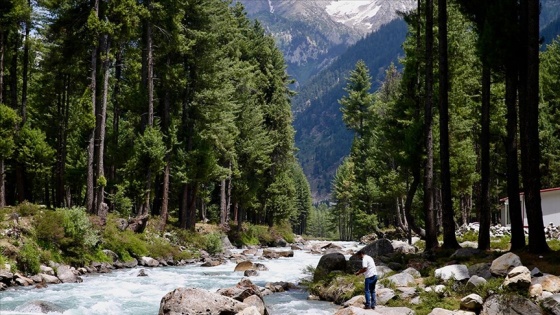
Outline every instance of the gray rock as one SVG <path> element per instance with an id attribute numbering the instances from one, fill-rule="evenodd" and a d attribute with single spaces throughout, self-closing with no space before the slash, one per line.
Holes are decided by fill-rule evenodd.
<path id="1" fill-rule="evenodd" d="M 484 302 L 482 297 L 480 295 L 476 294 L 471 294 L 467 296 L 462 298 L 460 303 L 461 309 L 477 312 L 481 309 L 482 309 L 483 302 Z"/>
<path id="2" fill-rule="evenodd" d="M 362 307 L 365 303 L 365 296 L 363 295 L 359 295 L 353 297 L 349 300 L 342 303 L 342 306 L 345 307 L 353 306 L 358 307 Z"/>
<path id="3" fill-rule="evenodd" d="M 531 284 L 531 277 L 530 272 L 528 268 L 524 266 L 517 266 L 512 269 L 507 275 L 503 285 L 511 289 L 519 289 L 523 290 L 528 289 Z"/>
<path id="4" fill-rule="evenodd" d="M 534 267 L 531 271 L 531 276 L 534 277 L 539 277 L 543 276 L 542 272 L 536 267 Z"/>
<path id="5" fill-rule="evenodd" d="M 410 246 L 407 242 L 397 241 L 395 240 L 391 242 L 394 249 L 394 252 L 398 253 L 407 254 L 413 254 L 417 252 L 417 248 L 415 246 L 411 245 Z"/>
<path id="6" fill-rule="evenodd" d="M 14 274 L 6 270 L 0 270 L 0 282 L 8 282 L 12 280 L 14 276 Z"/>
<path id="7" fill-rule="evenodd" d="M 234 272 L 241 271 L 245 271 L 250 269 L 254 269 L 253 263 L 250 261 L 241 261 L 243 262 L 239 262 L 234 269 Z"/>
<path id="8" fill-rule="evenodd" d="M 560 315 L 560 294 L 555 294 L 546 298 L 541 302 L 541 306 L 549 313 L 553 315 Z"/>
<path id="9" fill-rule="evenodd" d="M 387 239 L 379 239 L 370 244 L 366 245 L 363 249 L 366 254 L 370 256 L 375 257 L 391 254 L 395 251 L 393 246 L 391 242 Z"/>
<path id="10" fill-rule="evenodd" d="M 480 277 L 484 278 L 487 280 L 493 277 L 490 271 L 490 263 L 480 263 L 469 266 L 468 269 L 470 275 L 476 275 Z"/>
<path id="11" fill-rule="evenodd" d="M 391 276 L 387 278 L 391 283 L 398 287 L 406 287 L 410 285 L 415 283 L 414 277 L 408 273 L 400 273 Z"/>
<path id="12" fill-rule="evenodd" d="M 464 265 L 460 265 L 451 265 L 440 268 L 435 270 L 435 277 L 443 280 L 447 280 L 452 279 L 458 281 L 470 278 L 468 268 Z"/>
<path id="13" fill-rule="evenodd" d="M 53 276 L 45 274 L 38 274 L 41 276 L 42 280 L 42 282 L 44 282 L 48 284 L 57 284 L 61 282 L 60 279 L 55 276 Z"/>
<path id="14" fill-rule="evenodd" d="M 259 315 L 260 314 L 267 314 L 268 312 L 265 303 L 262 298 L 256 295 L 251 295 L 243 300 L 242 302 L 250 306 L 251 307 L 252 306 L 256 308 Z"/>
<path id="15" fill-rule="evenodd" d="M 17 307 L 15 311 L 26 313 L 41 313 L 45 314 L 52 313 L 63 313 L 65 310 L 61 307 L 55 304 L 50 302 L 37 300 L 38 301 L 31 301 Z"/>
<path id="16" fill-rule="evenodd" d="M 494 275 L 502 277 L 505 277 L 509 271 L 515 267 L 522 265 L 520 258 L 516 254 L 509 252 L 495 259 L 492 263 L 490 267 L 490 272 Z"/>
<path id="17" fill-rule="evenodd" d="M 376 289 L 376 301 L 378 305 L 384 305 L 389 301 L 397 297 L 395 293 L 392 289 L 386 288 L 382 288 L 380 289 Z M 364 300 L 365 302 L 365 297 Z"/>
<path id="18" fill-rule="evenodd" d="M 484 285 L 488 282 L 487 281 L 485 278 L 477 276 L 478 275 L 474 275 L 467 281 L 466 286 L 466 288 L 470 290 L 472 290 L 479 286 Z"/>
<path id="19" fill-rule="evenodd" d="M 449 257 L 453 259 L 461 258 L 465 258 L 474 256 L 480 253 L 480 249 L 479 251 L 477 248 L 465 247 L 463 248 L 458 249 Z"/>
<path id="20" fill-rule="evenodd" d="M 251 269 L 249 269 L 244 271 L 244 275 L 245 277 L 249 277 L 258 276 L 259 274 L 257 270 Z"/>
<path id="21" fill-rule="evenodd" d="M 269 270 L 267 266 L 261 263 L 253 263 L 253 267 L 258 271 L 267 271 Z"/>
<path id="22" fill-rule="evenodd" d="M 294 255 L 294 251 L 292 250 L 280 250 L 264 249 L 263 252 L 263 256 L 268 258 L 287 257 L 293 257 Z"/>
<path id="23" fill-rule="evenodd" d="M 529 314 L 534 315 L 543 314 L 539 306 L 538 306 L 530 300 L 519 295 L 512 294 L 508 295 L 493 295 L 487 298 L 483 305 L 480 315 L 512 315 Z"/>
<path id="24" fill-rule="evenodd" d="M 375 310 L 367 310 L 358 307 L 352 306 L 338 310 L 334 315 L 375 315 L 379 314 L 386 315 L 413 315 L 416 313 L 409 308 L 403 307 L 387 307 L 378 305 Z"/>
<path id="25" fill-rule="evenodd" d="M 476 315 L 476 313 L 468 311 L 459 310 L 455 310 L 453 311 L 440 308 L 435 308 L 427 315 Z"/>
<path id="26" fill-rule="evenodd" d="M 242 311 L 249 306 L 232 298 L 197 288 L 178 288 L 164 295 L 161 301 L 158 315 L 173 315 L 196 314 L 235 314 Z"/>
<path id="27" fill-rule="evenodd" d="M 257 307 L 255 306 L 250 306 L 235 314 L 238 315 L 261 315 L 265 313 L 260 313 Z"/>
<path id="28" fill-rule="evenodd" d="M 145 256 L 143 256 L 140 258 L 139 265 L 149 267 L 156 267 L 160 265 L 159 261 L 153 258 Z"/>
<path id="29" fill-rule="evenodd" d="M 315 270 L 314 275 L 314 280 L 322 279 L 323 277 L 336 270 L 343 271 L 347 271 L 347 263 L 346 259 L 344 255 L 340 253 L 331 253 L 322 256 L 319 261 Z"/>
<path id="30" fill-rule="evenodd" d="M 410 267 L 402 271 L 402 273 L 407 273 L 411 275 L 416 279 L 421 277 L 421 273 L 414 268 Z"/>
<path id="31" fill-rule="evenodd" d="M 376 268 L 378 276 L 379 280 L 380 279 L 384 278 L 387 274 L 395 272 L 394 271 L 394 270 L 386 266 L 382 265 L 377 265 Z M 360 263 L 360 267 L 357 268 L 361 268 L 361 264 Z M 359 262 L 361 263 L 361 261 Z"/>
<path id="32" fill-rule="evenodd" d="M 222 245 L 223 249 L 233 249 L 234 247 L 229 239 L 227 235 L 222 235 L 221 238 Z"/>
<path id="33" fill-rule="evenodd" d="M 542 285 L 538 284 L 534 284 L 529 287 L 529 296 L 533 298 L 541 296 L 543 292 Z"/>
<path id="34" fill-rule="evenodd" d="M 555 275 L 546 274 L 540 277 L 536 277 L 532 278 L 531 283 L 534 284 L 539 284 L 541 285 L 543 290 L 546 291 L 550 292 L 555 293 L 560 291 L 560 277 L 555 276 Z"/>
<path id="35" fill-rule="evenodd" d="M 70 266 L 65 265 L 61 265 L 57 268 L 56 273 L 58 278 L 64 283 L 77 283 L 78 281 L 77 275 L 74 272 L 70 267 Z"/>
<path id="36" fill-rule="evenodd" d="M 41 273 L 54 276 L 55 274 L 54 270 L 51 267 L 43 265 L 40 265 L 40 273 Z"/>
<path id="37" fill-rule="evenodd" d="M 137 277 L 147 277 L 148 275 L 145 271 L 144 269 L 140 269 L 138 274 Z"/>
<path id="38" fill-rule="evenodd" d="M 416 289 L 412 287 L 398 287 L 397 290 L 400 293 L 398 294 L 401 299 L 409 299 L 417 295 Z"/>

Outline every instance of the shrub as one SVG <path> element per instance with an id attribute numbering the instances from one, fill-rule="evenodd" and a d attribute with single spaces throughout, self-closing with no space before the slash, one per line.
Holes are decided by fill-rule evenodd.
<path id="1" fill-rule="evenodd" d="M 130 215 L 132 210 L 133 204 L 132 200 L 126 195 L 126 191 L 122 185 L 116 185 L 116 192 L 108 197 L 114 207 L 114 209 L 120 216 L 126 217 Z"/>
<path id="2" fill-rule="evenodd" d="M 129 230 L 121 231 L 116 227 L 116 220 L 110 216 L 107 221 L 105 228 L 102 233 L 103 248 L 108 249 L 116 253 L 124 262 L 132 259 L 132 257 L 140 257 L 148 254 L 147 244 L 141 239 L 139 235 Z"/>
<path id="3" fill-rule="evenodd" d="M 40 208 L 38 205 L 33 204 L 26 201 L 23 202 L 17 206 L 17 208 L 16 212 L 17 212 L 22 216 L 31 216 L 35 215 L 39 212 Z"/>
<path id="4" fill-rule="evenodd" d="M 40 253 L 36 246 L 34 243 L 26 242 L 21 248 L 18 254 L 17 263 L 18 261 L 18 269 L 28 274 L 36 274 L 40 272 Z"/>
<path id="5" fill-rule="evenodd" d="M 59 248 L 60 245 L 65 237 L 65 233 L 63 225 L 64 218 L 61 212 L 49 211 L 44 211 L 39 215 L 35 217 L 34 225 L 35 229 L 36 237 L 39 244 L 42 248 L 47 249 Z"/>
<path id="6" fill-rule="evenodd" d="M 209 253 L 213 255 L 220 253 L 223 251 L 223 246 L 220 234 L 216 233 L 210 233 L 212 234 L 208 234 L 204 237 L 206 238 L 206 243 L 205 250 Z"/>

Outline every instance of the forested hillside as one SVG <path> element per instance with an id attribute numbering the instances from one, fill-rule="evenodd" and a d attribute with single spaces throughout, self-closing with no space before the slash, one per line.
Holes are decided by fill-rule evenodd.
<path id="1" fill-rule="evenodd" d="M 296 130 L 296 145 L 299 150 L 297 155 L 305 173 L 308 177 L 316 200 L 322 200 L 327 199 L 331 188 L 331 184 L 335 171 L 349 151 L 353 135 L 344 125 L 338 101 L 342 96 L 347 76 L 358 60 L 362 59 L 372 72 L 372 92 L 379 87 L 388 66 L 392 63 L 398 65 L 398 58 L 403 56 L 402 45 L 406 35 L 406 24 L 401 18 L 381 27 L 378 31 L 367 36 L 351 47 L 326 69 L 315 76 L 299 91 L 292 102 L 295 117 L 294 126 Z"/>
<path id="2" fill-rule="evenodd" d="M 295 158 L 289 83 L 282 54 L 260 24 L 249 20 L 240 4 L 231 6 L 229 1 L 214 0 L 196 1 L 43 1 L 1 0 L 0 5 L 0 174 L 0 206 L 20 204 L 26 200 L 52 208 L 82 206 L 91 214 L 104 218 L 109 210 L 123 216 L 160 215 L 162 229 L 170 219 L 183 229 L 194 229 L 196 221 L 205 220 L 226 224 L 231 220 L 271 225 L 291 220 L 296 230 L 304 228 L 306 212 L 310 205 L 309 187 Z"/>

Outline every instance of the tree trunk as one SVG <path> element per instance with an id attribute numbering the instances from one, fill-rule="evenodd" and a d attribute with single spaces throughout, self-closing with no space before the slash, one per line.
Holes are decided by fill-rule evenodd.
<path id="1" fill-rule="evenodd" d="M 86 195 L 86 207 L 88 212 L 94 214 L 96 211 L 95 205 L 94 184 L 95 179 L 94 176 L 94 165 L 95 143 L 95 137 L 96 131 L 94 127 L 90 132 L 90 135 L 88 141 L 87 156 L 87 172 Z M 96 119 L 96 102 L 97 84 L 96 86 L 97 78 L 97 59 L 98 45 L 94 45 L 92 48 L 91 57 L 91 80 L 90 84 L 91 96 L 92 116 Z M 98 17 L 99 9 L 99 0 L 94 0 L 93 10 L 94 10 L 95 17 Z"/>
<path id="2" fill-rule="evenodd" d="M 103 78 L 102 97 L 98 115 L 97 116 L 98 143 L 97 164 L 96 177 L 98 181 L 97 185 L 96 208 L 97 215 L 103 218 L 107 216 L 106 207 L 103 206 L 104 198 L 104 192 L 106 181 L 104 174 L 104 156 L 106 120 L 107 104 L 108 98 L 110 58 L 109 54 L 110 52 L 110 41 L 108 35 L 104 35 L 103 44 L 104 53 L 102 65 L 103 71 Z M 100 179 L 104 179 L 103 183 Z"/>
<path id="3" fill-rule="evenodd" d="M 179 218 L 180 228 L 183 229 L 187 229 L 187 217 L 188 211 L 187 213 L 188 205 L 188 184 L 183 184 L 181 192 L 181 196 L 179 208 Z"/>
<path id="4" fill-rule="evenodd" d="M 507 164 L 507 189 L 509 214 L 511 222 L 511 250 L 521 249 L 525 247 L 525 238 L 520 198 L 518 158 L 517 135 L 517 127 L 518 123 L 517 114 L 517 93 L 518 71 L 514 62 L 506 66 L 506 93 L 505 100 L 507 111 L 507 135 L 505 141 Z"/>
<path id="5" fill-rule="evenodd" d="M 483 61 L 482 82 L 481 126 L 480 142 L 481 166 L 480 165 L 481 172 L 479 216 L 480 222 L 478 240 L 478 250 L 486 250 L 490 249 L 490 202 L 489 198 L 490 166 L 490 91 L 491 84 L 490 79 L 491 71 L 486 61 Z"/>
<path id="6" fill-rule="evenodd" d="M 227 203 L 226 192 L 226 180 L 225 178 L 221 180 L 220 187 L 220 224 L 223 228 L 225 226 L 227 221 L 226 214 Z"/>
<path id="7" fill-rule="evenodd" d="M 4 102 L 3 96 L 4 80 L 4 66 L 5 46 L 5 34 L 4 30 L 0 29 L 0 103 Z"/>
<path id="8" fill-rule="evenodd" d="M 433 203 L 434 188 L 433 177 L 433 162 L 434 157 L 433 146 L 433 44 L 434 40 L 433 29 L 433 0 L 426 0 L 426 30 L 425 39 L 426 43 L 425 52 L 426 71 L 425 76 L 425 91 L 424 122 L 425 126 L 424 143 L 425 152 L 424 171 L 424 194 L 423 203 L 426 226 L 426 250 L 430 251 L 438 247 L 435 213 Z"/>
<path id="9" fill-rule="evenodd" d="M 407 223 L 409 228 L 417 234 L 423 239 L 427 238 L 426 237 L 426 231 L 418 226 L 415 222 L 414 218 L 411 213 L 413 200 L 420 182 L 420 170 L 413 170 L 413 180 L 408 190 L 404 207 L 405 215 Z"/>
<path id="10" fill-rule="evenodd" d="M 25 24 L 25 36 L 23 58 L 23 62 L 22 85 L 22 97 L 21 110 L 22 126 L 25 125 L 26 120 L 27 116 L 26 114 L 27 110 L 27 99 L 29 64 L 29 44 L 30 26 L 31 22 L 29 19 Z M 28 5 L 30 9 L 31 7 L 30 0 L 28 0 Z"/>
<path id="11" fill-rule="evenodd" d="M 521 0 L 521 14 L 520 23 L 521 27 L 522 49 L 526 62 L 522 65 L 524 69 L 520 72 L 520 76 L 523 80 L 520 84 L 520 110 L 521 152 L 522 170 L 526 209 L 529 228 L 529 249 L 535 253 L 544 253 L 550 251 L 545 235 L 542 213 L 540 191 L 541 186 L 539 165 L 540 159 L 538 115 L 539 91 L 539 20 L 540 4 L 538 0 Z M 523 94 L 525 99 L 521 100 Z M 523 89 L 525 93 L 521 93 Z"/>
<path id="12" fill-rule="evenodd" d="M 5 191 L 5 174 L 4 159 L 0 158 L 0 208 L 2 208 L 6 206 Z"/>
<path id="13" fill-rule="evenodd" d="M 168 151 L 165 158 L 165 164 L 163 178 L 163 183 L 161 209 L 160 213 L 161 217 L 160 230 L 164 231 L 167 222 L 168 216 L 169 191 L 170 177 L 170 169 L 171 157 Z M 170 95 L 168 89 L 165 89 L 164 100 L 163 117 L 162 122 L 164 131 L 169 139 L 170 113 Z M 170 58 L 168 55 L 167 62 L 168 67 L 170 63 Z M 171 144 L 168 145 L 168 150 L 171 151 Z"/>
<path id="14" fill-rule="evenodd" d="M 455 233 L 455 224 L 451 190 L 450 160 L 449 145 L 449 102 L 448 98 L 449 85 L 448 62 L 447 16 L 447 0 L 438 0 L 438 16 L 439 38 L 439 94 L 440 148 L 441 170 L 442 200 L 443 247 L 453 249 L 460 247 L 457 241 Z"/>

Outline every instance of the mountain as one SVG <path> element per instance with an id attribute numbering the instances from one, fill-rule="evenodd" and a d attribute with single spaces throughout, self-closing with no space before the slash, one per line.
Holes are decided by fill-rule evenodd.
<path id="1" fill-rule="evenodd" d="M 296 81 L 295 89 L 301 87 L 314 75 L 329 65 L 350 46 L 368 34 L 377 30 L 383 25 L 388 23 L 398 17 L 398 11 L 408 11 L 415 7 L 417 0 L 269 0 L 236 0 L 243 4 L 250 18 L 258 19 L 265 28 L 275 37 L 280 48 L 284 52 L 288 74 Z"/>
<path id="2" fill-rule="evenodd" d="M 310 183 L 314 200 L 319 201 L 327 199 L 330 193 L 332 179 L 343 158 L 349 153 L 353 135 L 344 125 L 338 101 L 345 93 L 343 89 L 346 85 L 346 78 L 349 72 L 354 69 L 357 61 L 361 59 L 366 63 L 373 79 L 372 92 L 376 91 L 385 76 L 385 70 L 391 63 L 398 64 L 398 58 L 403 56 L 402 45 L 405 39 L 407 31 L 407 24 L 401 19 L 397 19 L 382 27 L 377 31 L 368 35 L 351 47 L 329 66 L 311 79 L 299 92 L 292 101 L 295 117 L 294 126 L 296 130 L 296 145 L 299 149 L 297 156 Z"/>

